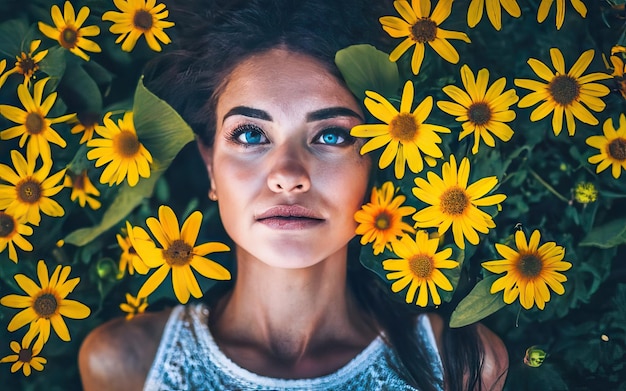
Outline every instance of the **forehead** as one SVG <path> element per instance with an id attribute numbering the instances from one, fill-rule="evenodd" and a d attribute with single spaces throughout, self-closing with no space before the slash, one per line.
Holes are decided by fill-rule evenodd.
<path id="1" fill-rule="evenodd" d="M 345 106 L 361 114 L 360 108 L 351 92 L 320 61 L 310 56 L 281 49 L 274 49 L 252 56 L 241 63 L 232 71 L 219 97 L 217 107 L 218 116 L 229 108 L 240 105 L 249 106 L 269 111 L 274 111 L 278 109 L 293 111 L 298 110 L 310 111 L 329 106 Z"/>

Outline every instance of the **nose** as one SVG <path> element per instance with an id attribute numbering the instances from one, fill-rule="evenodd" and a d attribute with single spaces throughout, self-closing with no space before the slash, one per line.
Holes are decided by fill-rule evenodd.
<path id="1" fill-rule="evenodd" d="M 300 153 L 292 146 L 285 146 L 280 150 L 276 150 L 272 166 L 267 178 L 267 184 L 270 190 L 276 193 L 303 193 L 309 191 L 311 184 L 309 173 L 304 161 L 304 156 Z"/>

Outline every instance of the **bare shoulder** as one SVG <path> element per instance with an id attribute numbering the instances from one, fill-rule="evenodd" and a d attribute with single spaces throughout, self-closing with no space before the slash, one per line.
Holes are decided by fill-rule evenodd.
<path id="1" fill-rule="evenodd" d="M 90 332 L 82 343 L 79 352 L 79 368 L 84 391 L 96 390 L 100 391 L 113 390 L 141 390 L 148 372 L 156 354 L 163 331 L 171 310 L 167 309 L 162 311 L 141 314 L 128 321 L 123 317 L 113 319 L 99 326 Z"/>
<path id="2" fill-rule="evenodd" d="M 505 382 L 509 364 L 508 353 L 506 347 L 503 342 L 497 335 L 484 325 L 479 323 L 477 326 L 477 330 L 484 353 L 481 374 L 483 389 L 488 390 L 502 390 Z M 442 345 L 442 335 L 444 327 L 444 320 L 437 314 L 429 313 L 428 316 L 432 326 L 439 350 L 443 352 Z"/>

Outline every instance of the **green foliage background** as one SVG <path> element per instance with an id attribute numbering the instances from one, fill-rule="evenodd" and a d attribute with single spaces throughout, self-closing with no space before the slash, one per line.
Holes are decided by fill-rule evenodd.
<path id="1" fill-rule="evenodd" d="M 517 302 L 509 306 L 493 303 L 499 310 L 482 320 L 506 342 L 511 364 L 506 390 L 626 390 L 626 173 L 616 180 L 607 170 L 597 175 L 586 159 L 598 151 L 584 144 L 587 137 L 601 134 L 601 126 L 608 117 L 616 124 L 626 105 L 615 79 L 604 82 L 615 91 L 605 98 L 606 109 L 596 115 L 601 125 L 590 126 L 577 122 L 575 135 L 568 138 L 566 130 L 554 137 L 549 116 L 538 123 L 529 120 L 531 110 L 514 107 L 518 117 L 510 124 L 516 133 L 508 144 L 496 139 L 497 149 L 482 147 L 472 158 L 471 182 L 485 176 L 497 175 L 501 184 L 496 192 L 509 196 L 494 219 L 497 227 L 481 237 L 481 244 L 454 253 L 463 259 L 463 272 L 454 295 L 449 295 L 441 310 L 449 310 L 481 280 L 490 281 L 494 278 L 480 268 L 480 262 L 499 258 L 493 243 L 511 243 L 514 227 L 520 222 L 528 234 L 538 228 L 544 241 L 554 241 L 566 248 L 566 260 L 572 263 L 562 297 L 554 294 L 544 310 L 523 310 Z M 37 20 L 51 24 L 50 6 L 63 3 L 49 0 L 5 0 L 0 3 L 0 57 L 8 59 L 8 68 L 12 67 L 16 55 L 28 49 L 31 39 L 42 39 L 42 49 L 50 48 L 37 77 L 51 76 L 55 83 L 48 83 L 60 94 L 50 116 L 72 113 L 101 117 L 108 111 L 134 110 L 138 135 L 157 160 L 152 176 L 132 189 L 126 185 L 110 187 L 97 183 L 100 171 L 84 157 L 85 147 L 79 144 L 80 135 L 69 134 L 70 124 L 53 126 L 69 144 L 64 150 L 52 144 L 53 173 L 65 167 L 76 172 L 88 167 L 92 180 L 100 190 L 103 207 L 95 212 L 70 201 L 70 188 L 54 197 L 67 212 L 60 218 L 44 217 L 29 240 L 36 249 L 32 252 L 18 251 L 19 263 L 10 262 L 7 251 L 0 253 L 0 296 L 23 293 L 12 277 L 19 272 L 34 279 L 36 261 L 43 258 L 52 270 L 55 264 L 72 265 L 71 277 L 81 277 L 79 285 L 68 297 L 88 305 L 93 313 L 85 320 L 66 319 L 73 340 L 63 343 L 53 332 L 41 355 L 49 360 L 43 372 L 34 372 L 30 377 L 10 373 L 10 364 L 0 364 L 0 381 L 6 389 L 31 390 L 80 390 L 76 361 L 79 344 L 90 330 L 112 317 L 123 315 L 119 308 L 127 291 L 135 295 L 145 278 L 137 275 L 116 279 L 120 250 L 114 238 L 127 221 L 139 226 L 163 204 L 171 205 L 181 220 L 194 210 L 202 210 L 205 220 L 198 241 L 227 240 L 216 218 L 215 206 L 207 200 L 207 176 L 186 124 L 169 107 L 141 86 L 140 77 L 145 62 L 159 55 L 149 49 L 142 38 L 131 53 L 123 52 L 100 15 L 115 8 L 112 1 L 98 0 L 72 1 L 76 11 L 85 4 L 92 10 L 86 25 L 98 24 L 102 31 L 96 39 L 103 53 L 92 53 L 87 63 L 38 33 Z M 476 28 L 469 29 L 465 18 L 469 1 L 457 0 L 443 28 L 467 32 L 473 43 L 452 42 L 461 55 L 459 64 L 447 63 L 428 48 L 419 76 L 412 77 L 407 53 L 397 63 L 399 77 L 389 75 L 382 84 L 369 86 L 397 103 L 404 80 L 410 76 L 417 87 L 414 103 L 432 95 L 436 100 L 450 100 L 440 89 L 450 83 L 461 87 L 459 68 L 467 63 L 475 74 L 481 67 L 490 70 L 490 83 L 503 76 L 507 78 L 507 89 L 514 88 L 513 78 L 538 79 L 526 62 L 531 57 L 550 65 L 549 49 L 556 46 L 564 53 L 567 70 L 584 50 L 595 48 L 595 58 L 587 72 L 610 72 L 605 61 L 615 44 L 626 46 L 623 0 L 587 0 L 587 18 L 576 13 L 567 0 L 564 27 L 556 30 L 554 4 L 545 23 L 535 21 L 539 0 L 518 0 L 523 16 L 514 19 L 503 12 L 503 30 L 495 31 L 485 15 Z M 428 122 L 450 127 L 453 134 L 443 136 L 444 155 L 471 156 L 472 137 L 457 142 L 459 123 L 435 107 Z M 5 328 L 17 311 L 3 306 L 0 310 L 0 358 L 10 354 L 9 341 L 21 341 L 25 328 L 10 333 Z M 574 201 L 573 190 L 582 181 L 593 183 L 599 191 L 598 201 L 585 205 Z M 168 280 L 149 298 L 150 310 L 176 303 Z M 14 91 L 22 79 L 13 74 L 0 90 L 0 103 L 22 107 Z M 539 346 L 549 354 L 543 365 L 534 369 L 523 364 L 524 353 L 529 346 Z M 0 140 L 0 163 L 11 165 L 9 151 L 20 148 L 15 140 Z M 362 261 L 385 278 L 374 257 L 365 255 Z M 405 195 L 411 195 L 412 179 L 407 175 L 400 188 Z M 231 260 L 227 254 L 214 258 L 229 267 Z M 15 125 L 0 116 L 0 130 Z M 199 281 L 206 291 L 214 285 L 211 281 Z M 59 238 L 67 240 L 63 248 L 55 246 Z M 524 97 L 529 91 L 519 88 L 517 96 Z M 397 15 L 390 2 L 388 15 Z M 175 41 L 175 29 L 166 30 Z M 380 75 L 380 69 L 365 71 Z M 391 47 L 400 41 L 390 38 Z"/>

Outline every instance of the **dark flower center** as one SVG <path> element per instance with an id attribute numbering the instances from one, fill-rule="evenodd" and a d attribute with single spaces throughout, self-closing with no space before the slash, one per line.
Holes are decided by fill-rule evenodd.
<path id="1" fill-rule="evenodd" d="M 140 145 L 139 141 L 136 135 L 132 132 L 126 130 L 122 130 L 121 133 L 116 136 L 114 143 L 118 152 L 124 157 L 134 157 L 137 153 L 139 151 Z"/>
<path id="2" fill-rule="evenodd" d="M 23 202 L 33 204 L 38 202 L 42 196 L 42 191 L 41 184 L 37 181 L 30 178 L 19 183 L 16 187 L 19 200 Z"/>
<path id="3" fill-rule="evenodd" d="M 26 363 L 30 363 L 31 360 L 33 355 L 31 349 L 26 349 L 22 348 L 18 354 L 18 361 Z"/>
<path id="4" fill-rule="evenodd" d="M 381 230 L 385 230 L 389 228 L 391 220 L 391 216 L 386 212 L 381 212 L 376 216 L 375 221 L 375 225 L 377 229 Z"/>
<path id="5" fill-rule="evenodd" d="M 41 114 L 33 112 L 27 113 L 27 116 L 24 125 L 28 133 L 32 135 L 36 135 L 41 133 L 45 128 L 45 124 L 44 119 Z"/>
<path id="6" fill-rule="evenodd" d="M 562 106 L 566 106 L 570 104 L 578 98 L 580 93 L 580 86 L 576 80 L 568 75 L 558 75 L 550 82 L 548 87 L 550 94 L 555 101 Z"/>
<path id="7" fill-rule="evenodd" d="M 543 268 L 543 261 L 534 254 L 525 254 L 520 257 L 518 266 L 519 270 L 523 276 L 530 278 L 537 277 L 541 272 Z"/>
<path id="8" fill-rule="evenodd" d="M 73 188 L 80 190 L 84 190 L 85 186 L 86 173 L 84 170 L 81 174 L 74 177 L 73 184 Z"/>
<path id="9" fill-rule="evenodd" d="M 75 47 L 78 39 L 78 33 L 75 29 L 70 27 L 67 27 L 62 31 L 61 36 L 61 43 L 60 41 L 61 46 L 67 49 L 70 49 Z"/>
<path id="10" fill-rule="evenodd" d="M 44 318 L 48 318 L 55 314 L 58 307 L 58 303 L 56 299 L 55 295 L 48 293 L 44 293 L 35 299 L 33 306 L 34 311 L 39 315 L 37 316 Z"/>
<path id="11" fill-rule="evenodd" d="M 626 139 L 620 138 L 616 138 L 609 143 L 608 147 L 608 151 L 611 156 L 612 157 L 617 160 L 622 161 L 626 160 Z"/>
<path id="12" fill-rule="evenodd" d="M 4 212 L 0 211 L 0 238 L 5 238 L 14 233 L 15 227 L 16 227 L 16 223 L 13 217 Z"/>
<path id="13" fill-rule="evenodd" d="M 39 68 L 38 64 L 34 60 L 33 58 L 22 51 L 21 56 L 16 63 L 16 65 L 18 72 L 28 77 L 32 76 Z"/>
<path id="14" fill-rule="evenodd" d="M 429 18 L 422 18 L 415 23 L 411 28 L 411 38 L 415 41 L 419 43 L 423 43 L 433 41 L 435 40 L 437 33 L 437 24 Z"/>
<path id="15" fill-rule="evenodd" d="M 134 15 L 133 19 L 133 23 L 135 27 L 144 31 L 149 31 L 153 26 L 153 18 L 151 13 L 145 10 L 138 10 Z"/>
<path id="16" fill-rule="evenodd" d="M 419 128 L 419 125 L 413 115 L 409 113 L 400 113 L 391 120 L 389 125 L 390 129 L 390 133 L 392 137 L 402 142 L 409 142 L 414 140 Z"/>
<path id="17" fill-rule="evenodd" d="M 413 257 L 408 260 L 409 264 L 409 268 L 414 275 L 421 278 L 429 278 L 431 275 L 434 268 L 433 265 L 433 259 L 427 255 L 420 254 Z"/>
<path id="18" fill-rule="evenodd" d="M 478 102 L 471 104 L 468 110 L 468 115 L 469 121 L 476 125 L 485 125 L 490 121 L 492 116 L 492 112 L 489 106 L 486 102 Z"/>
<path id="19" fill-rule="evenodd" d="M 456 187 L 444 191 L 440 198 L 440 207 L 442 211 L 446 214 L 451 215 L 459 215 L 463 213 L 466 209 L 469 202 L 466 192 L 460 188 Z"/>
<path id="20" fill-rule="evenodd" d="M 163 250 L 163 254 L 166 261 L 169 265 L 174 266 L 183 266 L 187 264 L 191 261 L 193 248 L 181 239 L 177 239 L 166 249 Z"/>

